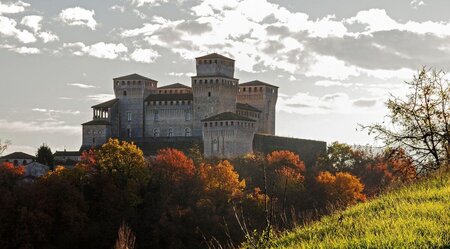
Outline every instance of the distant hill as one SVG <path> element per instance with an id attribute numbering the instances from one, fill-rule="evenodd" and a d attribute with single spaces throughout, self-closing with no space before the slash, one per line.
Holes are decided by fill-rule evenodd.
<path id="1" fill-rule="evenodd" d="M 440 178 L 427 179 L 412 185 L 393 191 L 373 200 L 351 207 L 342 212 L 330 216 L 326 216 L 319 221 L 310 225 L 299 228 L 286 234 L 273 242 L 273 248 L 450 248 L 450 175 Z"/>

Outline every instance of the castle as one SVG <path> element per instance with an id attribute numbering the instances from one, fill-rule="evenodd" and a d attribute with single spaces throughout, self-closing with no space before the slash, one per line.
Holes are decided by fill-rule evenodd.
<path id="1" fill-rule="evenodd" d="M 100 145 L 112 137 L 157 147 L 168 141 L 179 141 L 178 144 L 187 144 L 193 141 L 202 142 L 203 154 L 208 157 L 216 157 L 231 158 L 253 152 L 257 143 L 264 147 L 264 138 L 275 135 L 275 126 L 276 104 L 278 96 L 278 87 L 258 80 L 239 84 L 239 80 L 234 77 L 235 61 L 222 55 L 215 53 L 196 58 L 196 75 L 191 78 L 191 87 L 177 83 L 158 88 L 157 81 L 137 74 L 133 74 L 113 79 L 115 99 L 93 106 L 93 120 L 83 124 L 83 142 L 82 149 Z M 259 142 L 255 142 L 255 136 L 259 136 Z"/>

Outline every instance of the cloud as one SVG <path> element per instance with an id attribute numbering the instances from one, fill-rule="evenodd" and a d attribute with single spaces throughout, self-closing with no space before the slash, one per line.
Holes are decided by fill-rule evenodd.
<path id="1" fill-rule="evenodd" d="M 13 14 L 17 13 L 24 12 L 26 8 L 30 6 L 30 5 L 31 4 L 20 1 L 19 1 L 15 3 L 4 3 L 0 2 L 0 14 Z"/>
<path id="2" fill-rule="evenodd" d="M 68 25 L 73 26 L 84 26 L 89 28 L 94 31 L 97 25 L 97 21 L 94 19 L 95 11 L 93 10 L 89 10 L 79 7 L 72 7 L 74 8 L 69 8 L 65 9 L 60 12 L 59 16 L 62 21 Z"/>
<path id="3" fill-rule="evenodd" d="M 123 6 L 117 5 L 113 5 L 115 6 L 111 6 L 110 9 L 114 11 L 118 11 L 122 13 L 124 13 L 125 9 L 125 7 Z"/>
<path id="4" fill-rule="evenodd" d="M 44 43 L 52 42 L 55 41 L 59 40 L 59 37 L 56 35 L 48 31 L 46 32 L 40 32 L 38 36 L 42 39 Z"/>
<path id="5" fill-rule="evenodd" d="M 353 103 L 354 106 L 361 107 L 372 107 L 376 104 L 377 100 L 369 99 L 358 99 L 360 100 L 355 100 Z"/>
<path id="6" fill-rule="evenodd" d="M 33 108 L 32 111 L 43 113 L 44 113 L 50 116 L 54 114 L 62 114 L 79 115 L 80 113 L 80 111 L 66 110 L 56 110 L 52 109 L 38 108 Z"/>
<path id="7" fill-rule="evenodd" d="M 425 2 L 420 0 L 411 0 L 410 4 L 412 7 L 412 8 L 416 9 L 421 6 L 425 5 Z"/>
<path id="8" fill-rule="evenodd" d="M 323 80 L 319 80 L 321 81 L 317 81 L 313 84 L 316 86 L 326 87 L 339 86 L 348 88 L 349 87 L 355 85 L 352 83 L 344 83 L 339 81 Z"/>
<path id="9" fill-rule="evenodd" d="M 22 121 L 9 121 L 4 119 L 0 119 L 0 129 L 10 132 L 15 133 L 30 133 L 37 132 L 41 133 L 54 134 L 58 133 L 63 134 L 78 135 L 81 131 L 81 126 L 79 125 L 74 126 L 68 125 L 63 121 L 32 121 L 28 122 Z"/>
<path id="10" fill-rule="evenodd" d="M 350 65 L 348 65 L 343 61 L 331 56 L 325 56 L 317 54 L 314 54 L 313 63 L 309 67 L 305 73 L 306 77 L 323 77 L 332 79 L 337 80 L 342 80 L 346 79 L 351 76 L 358 76 L 360 73 L 357 67 Z"/>
<path id="11" fill-rule="evenodd" d="M 115 95 L 111 94 L 96 94 L 92 95 L 88 95 L 87 98 L 96 102 L 104 102 L 115 98 Z"/>
<path id="12" fill-rule="evenodd" d="M 370 10 L 359 11 L 355 16 L 348 19 L 346 23 L 353 24 L 357 23 L 365 25 L 365 31 L 360 34 L 371 34 L 376 32 L 385 31 L 395 30 L 406 31 L 419 34 L 426 34 L 430 33 L 441 37 L 446 36 L 450 36 L 450 22 L 439 22 L 427 21 L 423 22 L 409 21 L 402 23 L 398 22 L 392 18 L 388 15 L 385 9 L 368 9 Z"/>
<path id="13" fill-rule="evenodd" d="M 168 74 L 169 76 L 180 77 L 191 77 L 196 75 L 194 73 L 190 73 L 174 72 L 169 72 Z"/>
<path id="14" fill-rule="evenodd" d="M 41 50 L 37 48 L 31 47 L 15 47 L 10 49 L 10 50 L 16 52 L 20 54 L 40 54 L 41 52 Z"/>
<path id="15" fill-rule="evenodd" d="M 75 43 L 64 43 L 63 47 L 67 48 L 72 49 L 73 54 L 78 55 L 78 56 L 87 54 L 88 55 L 99 58 L 111 59 L 115 59 L 120 57 L 125 58 L 123 57 L 129 49 L 121 43 L 117 44 L 111 43 L 99 42 L 88 46 L 81 42 Z"/>
<path id="16" fill-rule="evenodd" d="M 42 16 L 32 15 L 30 16 L 26 16 L 22 18 L 21 23 L 21 24 L 30 28 L 31 28 L 32 31 L 36 33 L 37 32 L 41 29 L 41 22 L 43 19 L 43 17 Z"/>
<path id="17" fill-rule="evenodd" d="M 160 56 L 158 52 L 152 49 L 139 49 L 141 48 L 137 49 L 130 55 L 131 59 L 138 62 L 151 63 L 153 62 Z"/>
<path id="18" fill-rule="evenodd" d="M 16 27 L 18 23 L 14 20 L 7 17 L 1 16 L 0 17 L 0 35 L 7 37 L 13 37 L 22 42 L 23 43 L 31 43 L 36 42 L 36 38 L 33 34 L 26 30 L 20 30 Z"/>
<path id="19" fill-rule="evenodd" d="M 97 88 L 97 87 L 93 85 L 89 85 L 80 83 L 70 83 L 66 85 L 73 86 L 85 89 L 92 88 Z"/>
<path id="20" fill-rule="evenodd" d="M 158 6 L 159 5 L 162 3 L 165 3 L 169 1 L 167 0 L 132 0 L 131 2 L 139 7 L 147 4 L 150 5 Z"/>

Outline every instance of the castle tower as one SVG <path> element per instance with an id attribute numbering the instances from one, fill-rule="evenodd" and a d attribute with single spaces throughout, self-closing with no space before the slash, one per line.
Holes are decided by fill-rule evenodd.
<path id="1" fill-rule="evenodd" d="M 207 157 L 232 158 L 253 152 L 252 143 L 256 128 L 256 121 L 252 119 L 235 114 L 237 113 L 225 112 L 202 120 L 204 149 L 204 155 Z"/>
<path id="2" fill-rule="evenodd" d="M 196 58 L 196 67 L 197 75 L 192 78 L 193 104 L 194 123 L 193 134 L 195 136 L 202 136 L 202 129 L 201 120 L 224 112 L 236 112 L 236 98 L 238 91 L 238 79 L 234 79 L 234 60 L 218 54 L 214 53 L 208 55 Z"/>
<path id="3" fill-rule="evenodd" d="M 249 104 L 253 106 L 262 111 L 259 118 L 257 127 L 258 127 L 257 133 L 261 133 L 266 134 L 275 135 L 275 127 L 276 105 L 277 100 L 278 96 L 278 87 L 270 84 L 255 80 L 250 82 L 239 84 L 239 91 L 237 97 L 237 101 L 240 103 L 244 103 Z"/>
<path id="4" fill-rule="evenodd" d="M 116 78 L 113 79 L 113 83 L 115 95 L 119 102 L 119 107 L 118 137 L 121 139 L 138 139 L 144 137 L 144 99 L 151 93 L 156 92 L 157 86 L 157 81 L 151 79 L 137 74 L 133 74 Z"/>

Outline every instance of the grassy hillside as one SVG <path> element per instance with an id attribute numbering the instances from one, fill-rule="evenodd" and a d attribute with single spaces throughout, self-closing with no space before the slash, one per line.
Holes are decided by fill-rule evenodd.
<path id="1" fill-rule="evenodd" d="M 450 177 L 430 179 L 392 192 L 370 201 L 351 207 L 341 213 L 325 217 L 319 221 L 286 234 L 274 242 L 274 248 L 450 248 Z M 341 214 L 343 219 L 339 221 Z"/>

